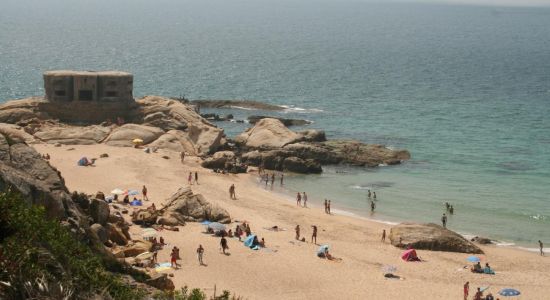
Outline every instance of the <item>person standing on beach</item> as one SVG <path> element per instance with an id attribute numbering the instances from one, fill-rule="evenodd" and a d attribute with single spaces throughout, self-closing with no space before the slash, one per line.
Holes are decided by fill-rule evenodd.
<path id="1" fill-rule="evenodd" d="M 369 188 L 368 193 L 367 195 L 370 200 L 371 197 L 371 192 Z"/>
<path id="2" fill-rule="evenodd" d="M 467 300 L 468 299 L 469 291 L 469 282 L 466 282 L 464 285 L 463 291 L 464 293 L 464 300 Z"/>
<path id="3" fill-rule="evenodd" d="M 180 157 L 181 163 L 184 163 L 185 153 L 183 150 L 180 154 Z"/>
<path id="4" fill-rule="evenodd" d="M 199 260 L 199 265 L 204 265 L 203 262 L 203 257 L 204 249 L 201 244 L 200 244 L 196 251 L 197 252 L 198 262 Z"/>
<path id="5" fill-rule="evenodd" d="M 298 240 L 300 239 L 300 226 L 298 225 L 297 224 L 295 228 L 296 238 L 295 236 L 296 240 Z"/>
<path id="6" fill-rule="evenodd" d="M 235 200 L 236 198 L 235 190 L 235 186 L 236 185 L 232 184 L 229 189 L 230 199 L 231 199 Z"/>
<path id="7" fill-rule="evenodd" d="M 540 250 L 540 254 L 541 256 L 545 256 L 544 252 L 543 251 L 543 243 L 540 241 L 542 240 L 538 240 Z"/>
<path id="8" fill-rule="evenodd" d="M 148 201 L 149 200 L 147 194 L 147 189 L 145 185 L 143 185 L 142 191 L 143 199 Z"/>
<path id="9" fill-rule="evenodd" d="M 328 214 L 331 214 L 331 200 L 328 200 L 327 209 Z"/>
<path id="10" fill-rule="evenodd" d="M 325 213 L 328 213 L 328 200 L 326 199 L 325 198 L 324 203 Z"/>
<path id="11" fill-rule="evenodd" d="M 227 242 L 227 241 L 224 236 L 222 236 L 220 242 L 220 244 L 223 254 L 226 254 L 226 249 L 229 249 Z"/>
<path id="12" fill-rule="evenodd" d="M 316 237 L 317 239 L 317 227 L 316 225 L 312 225 L 313 230 L 311 240 L 311 242 L 317 244 Z"/>
<path id="13" fill-rule="evenodd" d="M 303 207 L 307 207 L 307 200 L 308 200 L 306 192 L 303 192 Z"/>
<path id="14" fill-rule="evenodd" d="M 297 206 L 301 206 L 301 195 L 298 191 L 296 198 L 297 204 Z"/>
<path id="15" fill-rule="evenodd" d="M 376 206 L 374 201 L 371 201 L 371 212 L 374 212 Z"/>
<path id="16" fill-rule="evenodd" d="M 386 231 L 387 230 L 383 229 L 381 240 L 381 242 L 385 242 L 386 235 Z"/>
<path id="17" fill-rule="evenodd" d="M 283 185 L 284 177 L 284 173 L 281 173 L 280 180 L 280 185 L 282 186 Z"/>
<path id="18" fill-rule="evenodd" d="M 194 178 L 195 176 L 195 182 L 198 186 L 198 173 L 196 170 L 194 176 L 195 174 Z"/>
<path id="19" fill-rule="evenodd" d="M 442 225 L 445 229 L 446 228 L 447 218 L 446 214 L 444 213 L 442 217 L 441 218 Z"/>
<path id="20" fill-rule="evenodd" d="M 271 185 L 273 186 L 274 185 L 275 177 L 275 173 L 272 173 L 271 178 Z"/>
<path id="21" fill-rule="evenodd" d="M 373 199 L 375 202 L 377 198 L 376 193 L 377 192 L 373 192 Z"/>
<path id="22" fill-rule="evenodd" d="M 188 184 L 191 185 L 193 184 L 192 179 L 193 181 L 193 177 L 192 172 L 189 172 L 188 179 Z"/>

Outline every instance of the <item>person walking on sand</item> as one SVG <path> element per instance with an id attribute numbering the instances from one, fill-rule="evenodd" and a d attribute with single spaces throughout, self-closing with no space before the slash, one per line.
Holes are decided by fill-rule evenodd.
<path id="1" fill-rule="evenodd" d="M 143 199 L 148 201 L 149 200 L 147 194 L 147 189 L 145 185 L 143 185 L 142 191 Z"/>
<path id="2" fill-rule="evenodd" d="M 316 237 L 317 239 L 317 227 L 316 225 L 312 225 L 313 230 L 311 240 L 312 243 L 317 244 Z"/>
<path id="3" fill-rule="evenodd" d="M 469 282 L 466 282 L 464 285 L 463 290 L 464 296 L 464 300 L 467 300 L 468 299 L 469 291 Z"/>
<path id="4" fill-rule="evenodd" d="M 446 227 L 447 221 L 447 217 L 445 213 L 444 212 L 441 218 L 442 225 L 445 229 Z"/>
<path id="5" fill-rule="evenodd" d="M 181 163 L 184 163 L 185 153 L 184 151 L 181 151 L 180 156 Z"/>
<path id="6" fill-rule="evenodd" d="M 193 181 L 193 176 L 192 172 L 189 172 L 188 179 L 188 184 L 191 185 L 193 184 L 192 179 Z"/>
<path id="7" fill-rule="evenodd" d="M 195 183 L 198 185 L 199 184 L 198 181 L 198 173 L 196 170 L 194 175 L 195 179 Z"/>
<path id="8" fill-rule="evenodd" d="M 387 230 L 383 229 L 381 240 L 381 242 L 385 242 L 386 235 L 386 231 Z"/>
<path id="9" fill-rule="evenodd" d="M 298 191 L 296 198 L 297 204 L 297 206 L 301 206 L 301 195 Z"/>
<path id="10" fill-rule="evenodd" d="M 328 213 L 328 201 L 326 198 L 324 201 L 324 205 L 325 213 Z"/>
<path id="11" fill-rule="evenodd" d="M 280 185 L 282 186 L 283 185 L 284 177 L 284 173 L 281 173 L 280 180 Z"/>
<path id="12" fill-rule="evenodd" d="M 300 239 L 300 226 L 298 225 L 297 224 L 295 228 L 296 238 L 295 236 L 296 240 L 298 240 Z"/>
<path id="13" fill-rule="evenodd" d="M 374 201 L 371 201 L 371 212 L 374 212 L 376 206 Z"/>
<path id="14" fill-rule="evenodd" d="M 367 195 L 370 200 L 371 197 L 371 192 L 369 188 L 368 193 Z"/>
<path id="15" fill-rule="evenodd" d="M 328 200 L 327 209 L 327 213 L 330 214 L 331 214 L 331 200 Z"/>
<path id="16" fill-rule="evenodd" d="M 303 207 L 307 207 L 307 202 L 308 200 L 306 192 L 303 192 L 303 198 L 302 196 L 303 200 Z"/>
<path id="17" fill-rule="evenodd" d="M 227 241 L 224 236 L 222 236 L 220 242 L 220 244 L 223 254 L 226 254 L 226 249 L 229 249 Z"/>
<path id="18" fill-rule="evenodd" d="M 538 240 L 540 250 L 540 254 L 541 256 L 545 256 L 543 249 L 543 242 L 542 244 L 541 240 Z"/>
<path id="19" fill-rule="evenodd" d="M 204 265 L 203 261 L 203 257 L 204 249 L 201 244 L 200 244 L 196 251 L 197 252 L 198 262 L 199 260 L 199 265 Z"/>
<path id="20" fill-rule="evenodd" d="M 229 189 L 230 199 L 236 199 L 235 190 L 235 186 L 236 185 L 232 184 Z"/>

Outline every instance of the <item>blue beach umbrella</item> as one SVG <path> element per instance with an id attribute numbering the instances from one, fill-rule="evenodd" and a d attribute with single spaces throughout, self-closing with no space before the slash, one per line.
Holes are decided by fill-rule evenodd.
<path id="1" fill-rule="evenodd" d="M 206 220 L 200 223 L 203 225 L 208 225 L 212 223 L 211 221 Z"/>
<path id="2" fill-rule="evenodd" d="M 467 261 L 472 262 L 480 262 L 480 258 L 476 256 L 469 256 L 467 259 Z"/>
<path id="3" fill-rule="evenodd" d="M 514 289 L 508 288 L 506 288 L 499 291 L 499 293 L 500 295 L 508 297 L 509 296 L 517 296 L 521 294 L 520 291 Z"/>

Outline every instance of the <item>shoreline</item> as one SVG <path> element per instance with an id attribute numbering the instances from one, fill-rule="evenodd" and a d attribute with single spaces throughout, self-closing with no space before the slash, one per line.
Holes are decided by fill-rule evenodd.
<path id="1" fill-rule="evenodd" d="M 169 271 L 177 289 L 184 286 L 210 288 L 215 285 L 220 289 L 227 289 L 248 299 L 332 299 L 343 296 L 347 299 L 430 299 L 455 299 L 461 296 L 463 282 L 470 281 L 472 287 L 490 285 L 494 295 L 500 288 L 511 287 L 519 289 L 527 299 L 543 299 L 549 287 L 550 275 L 546 271 L 550 266 L 550 260 L 528 252 L 516 249 L 479 245 L 485 252 L 481 259 L 489 262 L 497 272 L 497 276 L 486 276 L 464 271 L 468 254 L 421 250 L 417 253 L 425 259 L 425 263 L 406 263 L 399 258 L 403 250 L 380 241 L 381 229 L 389 230 L 391 226 L 371 220 L 336 214 L 327 215 L 313 206 L 309 209 L 297 209 L 289 197 L 285 197 L 258 187 L 256 174 L 219 174 L 200 167 L 200 159 L 189 156 L 184 164 L 180 163 L 178 153 L 164 150 L 149 155 L 138 149 L 101 145 L 56 147 L 52 145 L 38 144 L 33 146 L 41 153 L 50 153 L 50 163 L 60 171 L 69 189 L 92 194 L 98 191 L 108 192 L 115 188 L 138 188 L 143 184 L 147 185 L 150 201 L 145 202 L 144 207 L 154 203 L 158 206 L 181 186 L 187 186 L 186 174 L 198 170 L 201 184 L 191 186 L 193 192 L 201 194 L 210 202 L 226 209 L 234 220 L 246 221 L 251 224 L 253 233 L 265 238 L 268 249 L 254 251 L 245 247 L 235 239 L 228 239 L 231 256 L 219 253 L 219 239 L 203 234 L 204 228 L 198 223 L 189 222 L 177 232 L 163 231 L 159 233 L 170 245 L 159 253 L 159 262 L 169 261 L 169 248 L 176 244 L 181 250 L 181 269 Z M 333 255 L 343 259 L 339 262 L 321 260 L 314 254 L 321 244 L 330 244 Z M 108 153 L 110 157 L 97 160 L 95 167 L 78 167 L 75 162 L 82 156 L 95 157 L 102 153 Z M 404 280 L 389 280 L 383 277 L 382 268 L 386 265 L 397 266 L 397 274 Z M 195 250 L 199 243 L 205 248 L 205 267 L 197 264 Z M 309 242 L 311 231 L 310 224 L 319 226 L 318 245 Z M 294 227 L 300 225 L 307 242 L 295 242 Z M 233 182 L 236 186 L 237 200 L 229 200 L 227 189 Z M 140 238 L 142 229 L 133 224 L 129 229 L 132 236 Z M 287 230 L 277 232 L 268 230 L 273 224 Z"/>
<path id="2" fill-rule="evenodd" d="M 538 253 L 540 248 L 534 248 L 530 247 L 526 244 L 518 244 L 517 241 L 509 241 L 493 239 L 489 236 L 482 236 L 474 233 L 455 231 L 469 241 L 475 237 L 482 237 L 489 238 L 493 244 L 483 245 L 486 246 L 501 247 L 506 248 L 515 249 L 532 253 Z M 392 221 L 374 218 L 363 215 L 343 209 L 331 209 L 333 214 L 354 218 L 370 222 L 373 222 L 389 226 L 394 226 L 403 223 L 419 223 L 418 221 L 408 220 Z M 262 188 L 263 184 L 258 181 L 257 173 L 249 173 L 251 181 L 258 185 L 258 188 L 265 190 L 285 198 L 290 203 L 295 203 L 292 193 L 298 192 L 279 186 L 278 190 L 270 190 L 266 188 Z M 308 208 L 321 208 L 321 206 L 315 203 L 310 206 L 308 201 Z M 546 247 L 544 249 L 545 252 L 550 252 L 550 248 Z"/>

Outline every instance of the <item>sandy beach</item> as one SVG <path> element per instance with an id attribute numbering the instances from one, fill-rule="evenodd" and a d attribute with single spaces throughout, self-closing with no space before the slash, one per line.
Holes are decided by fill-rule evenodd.
<path id="1" fill-rule="evenodd" d="M 35 147 L 41 153 L 51 155 L 50 163 L 60 171 L 69 190 L 95 194 L 98 190 L 107 193 L 115 188 L 140 190 L 143 185 L 147 185 L 150 201 L 144 201 L 145 206 L 155 203 L 158 207 L 179 188 L 186 186 L 188 173 L 198 171 L 199 183 L 191 186 L 193 192 L 203 194 L 208 201 L 226 208 L 233 220 L 249 222 L 253 233 L 265 239 L 267 248 L 256 251 L 247 248 L 235 238 L 229 238 L 229 255 L 223 255 L 219 249 L 219 239 L 203 233 L 204 227 L 197 223 L 188 223 L 177 232 L 169 231 L 158 232 L 169 243 L 159 254 L 158 262 L 169 262 L 169 252 L 174 245 L 180 248 L 182 268 L 173 271 L 176 288 L 184 286 L 204 288 L 207 292 L 229 290 L 247 299 L 463 299 L 462 285 L 470 281 L 470 299 L 476 288 L 490 286 L 487 292 L 492 292 L 496 299 L 501 288 L 515 288 L 523 293 L 518 299 L 546 299 L 550 290 L 550 259 L 531 252 L 494 246 L 481 246 L 485 253 L 482 257 L 482 263 L 489 262 L 496 272 L 495 276 L 475 274 L 465 269 L 467 254 L 425 251 L 417 251 L 425 263 L 406 262 L 400 259 L 402 250 L 380 241 L 382 229 L 389 231 L 391 226 L 377 222 L 341 215 L 327 215 L 319 205 L 323 199 L 309 199 L 312 204 L 318 203 L 310 208 L 301 208 L 284 196 L 265 189 L 259 184 L 255 173 L 232 175 L 217 174 L 201 167 L 197 157 L 186 157 L 185 164 L 180 162 L 178 153 L 163 150 L 148 154 L 139 149 L 101 145 L 56 147 L 37 143 Z M 312 225 L 319 226 L 317 244 L 329 244 L 333 255 L 342 261 L 330 261 L 318 258 L 316 252 L 319 246 L 310 243 Z M 98 158 L 101 153 L 107 153 L 110 157 L 98 159 L 94 167 L 79 167 L 76 163 L 80 157 Z M 400 280 L 384 278 L 382 268 L 387 265 L 396 266 Z M 205 248 L 204 261 L 207 266 L 199 266 L 195 251 L 200 243 Z M 294 228 L 298 223 L 307 242 L 294 241 Z M 228 190 L 231 183 L 236 185 L 237 200 L 230 200 Z M 133 225 L 130 231 L 136 239 L 140 239 L 141 227 Z M 266 229 L 275 225 L 287 231 L 274 232 Z M 234 230 L 235 222 L 228 226 Z"/>

